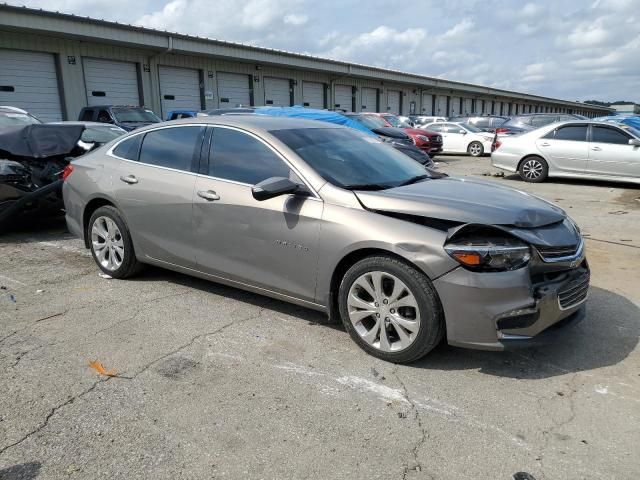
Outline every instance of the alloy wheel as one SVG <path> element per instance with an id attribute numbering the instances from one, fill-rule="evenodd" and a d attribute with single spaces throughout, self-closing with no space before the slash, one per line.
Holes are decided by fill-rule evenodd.
<path id="1" fill-rule="evenodd" d="M 473 156 L 477 156 L 481 155 L 482 151 L 482 147 L 480 144 L 476 143 L 472 143 L 469 147 L 469 153 Z"/>
<path id="2" fill-rule="evenodd" d="M 362 275 L 355 280 L 350 288 L 347 301 L 349 318 L 356 331 L 364 341 L 373 347 L 385 352 L 395 352 L 404 350 L 410 346 L 416 338 L 420 327 L 420 312 L 416 298 L 406 284 L 393 275 L 380 271 L 372 271 Z"/>
<path id="3" fill-rule="evenodd" d="M 526 161 L 523 165 L 522 169 L 523 175 L 527 178 L 532 179 L 536 179 L 542 175 L 544 168 L 543 166 L 538 160 L 532 159 Z"/>
<path id="4" fill-rule="evenodd" d="M 124 241 L 121 232 L 117 225 L 111 218 L 104 216 L 99 216 L 94 222 L 91 229 L 91 238 L 92 246 L 96 259 L 103 268 L 109 271 L 115 271 L 123 264 L 125 252 Z"/>

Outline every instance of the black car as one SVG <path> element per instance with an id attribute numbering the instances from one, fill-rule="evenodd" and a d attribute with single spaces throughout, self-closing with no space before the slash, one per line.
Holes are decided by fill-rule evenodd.
<path id="1" fill-rule="evenodd" d="M 481 116 L 464 116 L 454 117 L 449 120 L 451 122 L 468 123 L 483 131 L 494 133 L 496 129 L 505 123 L 510 118 L 506 116 L 486 115 Z"/>
<path id="2" fill-rule="evenodd" d="M 511 117 L 496 129 L 496 133 L 504 135 L 512 135 L 522 133 L 536 129 L 552 123 L 561 121 L 586 120 L 587 118 L 583 116 L 574 114 L 546 113 L 536 113 L 532 114 L 524 114 Z"/>
<path id="3" fill-rule="evenodd" d="M 78 121 L 106 123 L 116 125 L 128 131 L 155 123 L 163 122 L 153 111 L 144 107 L 136 106 L 103 105 L 99 106 L 84 107 L 80 112 Z"/>

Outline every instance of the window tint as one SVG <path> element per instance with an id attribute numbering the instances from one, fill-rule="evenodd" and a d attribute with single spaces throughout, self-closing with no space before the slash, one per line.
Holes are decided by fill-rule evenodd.
<path id="1" fill-rule="evenodd" d="M 625 133 L 619 130 L 612 128 L 608 127 L 604 127 L 594 126 L 592 132 L 592 142 L 600 143 L 619 144 L 628 144 L 630 137 Z"/>
<path id="2" fill-rule="evenodd" d="M 431 124 L 426 127 L 427 130 L 437 132 L 441 132 L 443 131 L 442 124 Z"/>
<path id="3" fill-rule="evenodd" d="M 113 150 L 113 154 L 121 158 L 137 161 L 140 149 L 141 142 L 144 135 L 135 135 L 119 143 Z"/>
<path id="4" fill-rule="evenodd" d="M 83 121 L 92 121 L 94 111 L 91 109 L 85 109 L 80 120 Z"/>
<path id="5" fill-rule="evenodd" d="M 209 175 L 215 177 L 239 182 L 254 185 L 270 177 L 290 177 L 290 168 L 274 152 L 261 142 L 249 135 L 235 130 L 223 128 L 214 128 L 209 161 Z"/>
<path id="6" fill-rule="evenodd" d="M 486 128 L 490 126 L 491 120 L 491 119 L 487 117 L 488 118 L 482 118 L 478 119 L 474 122 L 469 122 L 472 123 L 477 127 L 480 128 Z"/>
<path id="7" fill-rule="evenodd" d="M 160 129 L 148 132 L 144 137 L 140 155 L 140 161 L 148 164 L 187 171 L 191 170 L 191 168 L 195 154 L 199 152 L 201 137 L 204 131 L 204 127 L 192 126 Z"/>
<path id="8" fill-rule="evenodd" d="M 100 110 L 98 114 L 98 116 L 97 121 L 103 123 L 111 123 L 112 121 L 110 114 L 105 110 Z"/>
<path id="9" fill-rule="evenodd" d="M 531 125 L 535 127 L 539 127 L 547 125 L 554 122 L 557 118 L 554 116 L 543 115 L 540 115 L 532 117 L 531 121 Z"/>
<path id="10" fill-rule="evenodd" d="M 566 126 L 558 128 L 546 135 L 545 138 L 552 138 L 558 140 L 581 141 L 586 141 L 587 125 L 575 125 L 573 126 Z"/>

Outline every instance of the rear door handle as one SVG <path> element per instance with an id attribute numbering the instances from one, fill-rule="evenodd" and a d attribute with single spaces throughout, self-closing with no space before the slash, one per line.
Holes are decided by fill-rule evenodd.
<path id="1" fill-rule="evenodd" d="M 541 143 L 541 146 L 550 146 L 550 144 L 546 142 L 545 143 Z"/>
<path id="2" fill-rule="evenodd" d="M 197 192 L 198 196 L 208 201 L 213 201 L 220 200 L 220 196 L 214 191 L 210 190 L 204 191 L 205 190 L 201 190 Z"/>
<path id="3" fill-rule="evenodd" d="M 592 150 L 595 151 L 600 151 L 603 150 L 599 147 L 592 147 Z"/>
<path id="4" fill-rule="evenodd" d="M 138 183 L 138 179 L 133 175 L 129 175 L 127 176 L 122 176 L 121 175 L 120 180 L 128 184 L 136 184 Z"/>

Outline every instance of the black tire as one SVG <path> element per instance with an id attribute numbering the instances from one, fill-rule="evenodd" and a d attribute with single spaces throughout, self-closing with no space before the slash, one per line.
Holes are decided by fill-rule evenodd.
<path id="1" fill-rule="evenodd" d="M 484 153 L 484 147 L 481 142 L 476 141 L 472 141 L 468 146 L 467 150 L 468 154 L 474 157 L 481 157 Z"/>
<path id="2" fill-rule="evenodd" d="M 532 183 L 539 183 L 544 181 L 548 176 L 548 170 L 549 168 L 547 162 L 542 157 L 536 156 L 529 156 L 522 160 L 518 168 L 518 173 L 522 180 Z"/>
<path id="3" fill-rule="evenodd" d="M 94 211 L 88 223 L 86 235 L 88 236 L 90 248 L 94 260 L 100 269 L 105 273 L 116 279 L 123 279 L 134 275 L 141 270 L 142 264 L 137 261 L 131 237 L 126 223 L 118 210 L 112 206 L 103 206 Z M 106 217 L 112 220 L 116 224 L 121 235 L 124 248 L 124 256 L 121 264 L 116 270 L 110 270 L 103 267 L 97 257 L 92 240 L 92 228 L 94 224 L 99 217 Z"/>
<path id="4" fill-rule="evenodd" d="M 436 291 L 428 277 L 411 265 L 391 256 L 377 255 L 364 258 L 355 264 L 345 273 L 339 288 L 338 297 L 340 316 L 347 331 L 355 342 L 368 353 L 383 360 L 395 363 L 408 363 L 419 359 L 424 356 L 439 344 L 445 334 L 445 326 L 443 309 Z M 420 311 L 420 325 L 414 341 L 405 349 L 394 352 L 386 352 L 382 351 L 363 340 L 350 319 L 347 302 L 350 289 L 354 282 L 365 273 L 379 271 L 395 276 L 405 284 L 415 298 Z"/>

